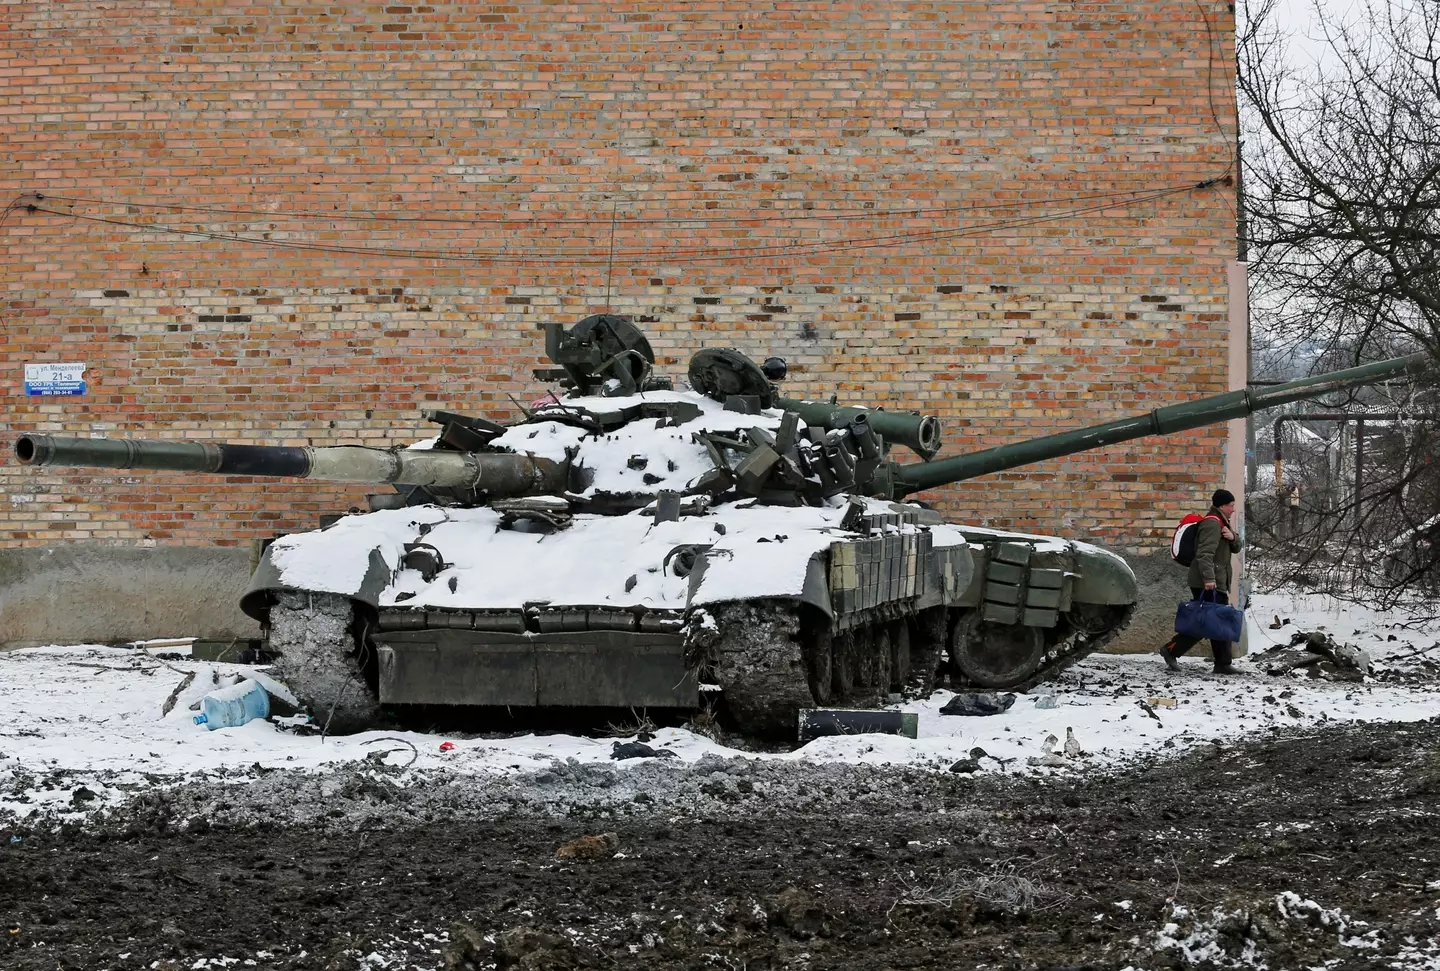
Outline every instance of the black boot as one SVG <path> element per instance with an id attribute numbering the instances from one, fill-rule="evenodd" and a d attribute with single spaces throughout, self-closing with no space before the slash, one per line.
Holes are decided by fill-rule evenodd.
<path id="1" fill-rule="evenodd" d="M 1176 644 L 1174 638 L 1161 647 L 1159 652 L 1167 668 L 1173 672 L 1178 672 L 1182 669 L 1178 662 L 1175 652 Z"/>
<path id="2" fill-rule="evenodd" d="M 1239 674 L 1239 671 L 1232 665 L 1232 644 L 1227 641 L 1216 642 L 1212 641 L 1212 649 L 1214 664 L 1213 673 L 1221 675 Z"/>

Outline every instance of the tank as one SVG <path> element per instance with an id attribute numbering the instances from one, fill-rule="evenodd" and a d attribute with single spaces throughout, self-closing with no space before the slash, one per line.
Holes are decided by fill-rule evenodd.
<path id="1" fill-rule="evenodd" d="M 301 447 L 25 436 L 15 446 L 21 464 L 298 477 L 386 484 L 394 491 L 370 496 L 370 512 L 338 516 L 320 529 L 281 536 L 268 545 L 241 598 L 242 609 L 262 623 L 281 678 L 330 732 L 352 731 L 436 706 L 718 709 L 746 734 L 793 733 L 799 710 L 820 706 L 868 707 L 931 691 L 941 675 L 955 688 L 1027 690 L 1101 648 L 1125 627 L 1137 603 L 1137 581 L 1122 557 L 1091 544 L 949 522 L 911 496 L 970 478 L 1146 436 L 1178 433 L 1318 394 L 1426 369 L 1423 353 L 1271 387 L 1201 398 L 1103 425 L 941 459 L 941 425 L 935 416 L 786 398 L 782 360 L 757 363 L 733 349 L 705 348 L 692 356 L 683 388 L 656 374 L 650 344 L 627 318 L 595 314 L 572 327 L 546 326 L 546 352 L 554 366 L 535 371 L 552 388 L 509 424 L 447 411 L 425 413 L 439 428 L 435 437 L 407 448 Z"/>

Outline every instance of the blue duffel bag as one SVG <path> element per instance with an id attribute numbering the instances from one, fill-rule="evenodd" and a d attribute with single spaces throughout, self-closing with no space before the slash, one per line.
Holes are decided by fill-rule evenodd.
<path id="1" fill-rule="evenodd" d="M 1234 642 L 1240 639 L 1244 616 L 1243 611 L 1215 600 L 1211 591 L 1206 591 L 1200 599 L 1183 602 L 1178 605 L 1174 626 L 1176 633 L 1194 638 Z"/>

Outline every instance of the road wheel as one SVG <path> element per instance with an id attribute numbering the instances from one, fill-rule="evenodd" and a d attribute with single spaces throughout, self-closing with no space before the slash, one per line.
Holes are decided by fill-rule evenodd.
<path id="1" fill-rule="evenodd" d="M 859 689 L 868 689 L 873 687 L 874 667 L 872 659 L 873 647 L 873 632 L 866 626 L 855 630 L 852 635 L 854 665 L 853 666 L 854 684 Z"/>
<path id="2" fill-rule="evenodd" d="M 874 627 L 873 644 L 871 655 L 873 676 L 870 686 L 878 703 L 883 704 L 888 700 L 892 679 L 892 637 L 889 625 L 881 624 Z"/>
<path id="3" fill-rule="evenodd" d="M 903 691 L 910 677 L 912 657 L 912 639 L 910 621 L 902 618 L 893 625 L 891 632 L 891 687 L 893 691 Z"/>
<path id="4" fill-rule="evenodd" d="M 1019 625 L 981 624 L 972 625 L 961 622 L 956 627 L 951 646 L 952 658 L 963 675 L 973 683 L 982 687 L 1005 688 L 1021 684 L 1037 672 L 1044 660 L 1046 651 L 1042 628 Z"/>
<path id="5" fill-rule="evenodd" d="M 816 703 L 822 706 L 830 704 L 832 696 L 834 638 L 828 625 L 814 629 L 806 639 L 804 647 L 809 687 Z"/>
<path id="6" fill-rule="evenodd" d="M 856 648 L 854 635 L 850 632 L 836 634 L 832 637 L 831 666 L 832 700 L 839 702 L 849 699 L 853 694 L 855 688 Z"/>

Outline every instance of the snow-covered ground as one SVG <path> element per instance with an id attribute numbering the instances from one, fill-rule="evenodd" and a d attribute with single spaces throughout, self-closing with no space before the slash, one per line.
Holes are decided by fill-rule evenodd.
<path id="1" fill-rule="evenodd" d="M 1313 595 L 1272 594 L 1254 597 L 1248 615 L 1249 656 L 1289 641 L 1292 632 L 1325 629 L 1336 640 L 1368 651 L 1377 668 L 1362 684 L 1267 674 L 1250 658 L 1239 660 L 1242 677 L 1214 678 L 1202 658 L 1187 659 L 1182 674 L 1167 673 L 1158 655 L 1095 655 L 997 715 L 970 717 L 939 714 L 950 692 L 896 707 L 919 713 L 919 738 L 874 734 L 820 738 L 787 753 L 758 753 L 728 748 L 701 734 L 675 728 L 660 729 L 649 745 L 674 753 L 676 765 L 688 765 L 707 755 L 783 762 L 885 764 L 945 771 L 980 747 L 979 772 L 1054 773 L 1112 768 L 1138 756 L 1176 755 L 1214 741 L 1229 743 L 1276 726 L 1293 727 L 1340 721 L 1403 722 L 1440 717 L 1440 694 L 1430 676 L 1439 657 L 1440 624 L 1397 612 L 1380 613 Z M 404 777 L 423 780 L 427 770 L 491 777 L 538 771 L 570 761 L 630 767 L 659 760 L 611 761 L 614 739 L 555 734 L 476 738 L 386 731 L 327 738 L 295 731 L 295 720 L 253 721 L 241 727 L 212 731 L 194 724 L 190 704 L 207 692 L 254 670 L 245 666 L 159 658 L 176 648 L 145 650 L 78 645 L 0 652 L 0 816 L 72 815 L 117 802 L 149 787 L 186 781 L 221 780 L 276 769 L 320 773 L 364 761 L 375 752 L 395 766 L 413 761 Z M 190 671 L 197 675 L 166 713 L 161 710 Z M 1062 755 L 1069 729 L 1084 754 Z M 1040 698 L 1053 692 L 1054 708 Z"/>

